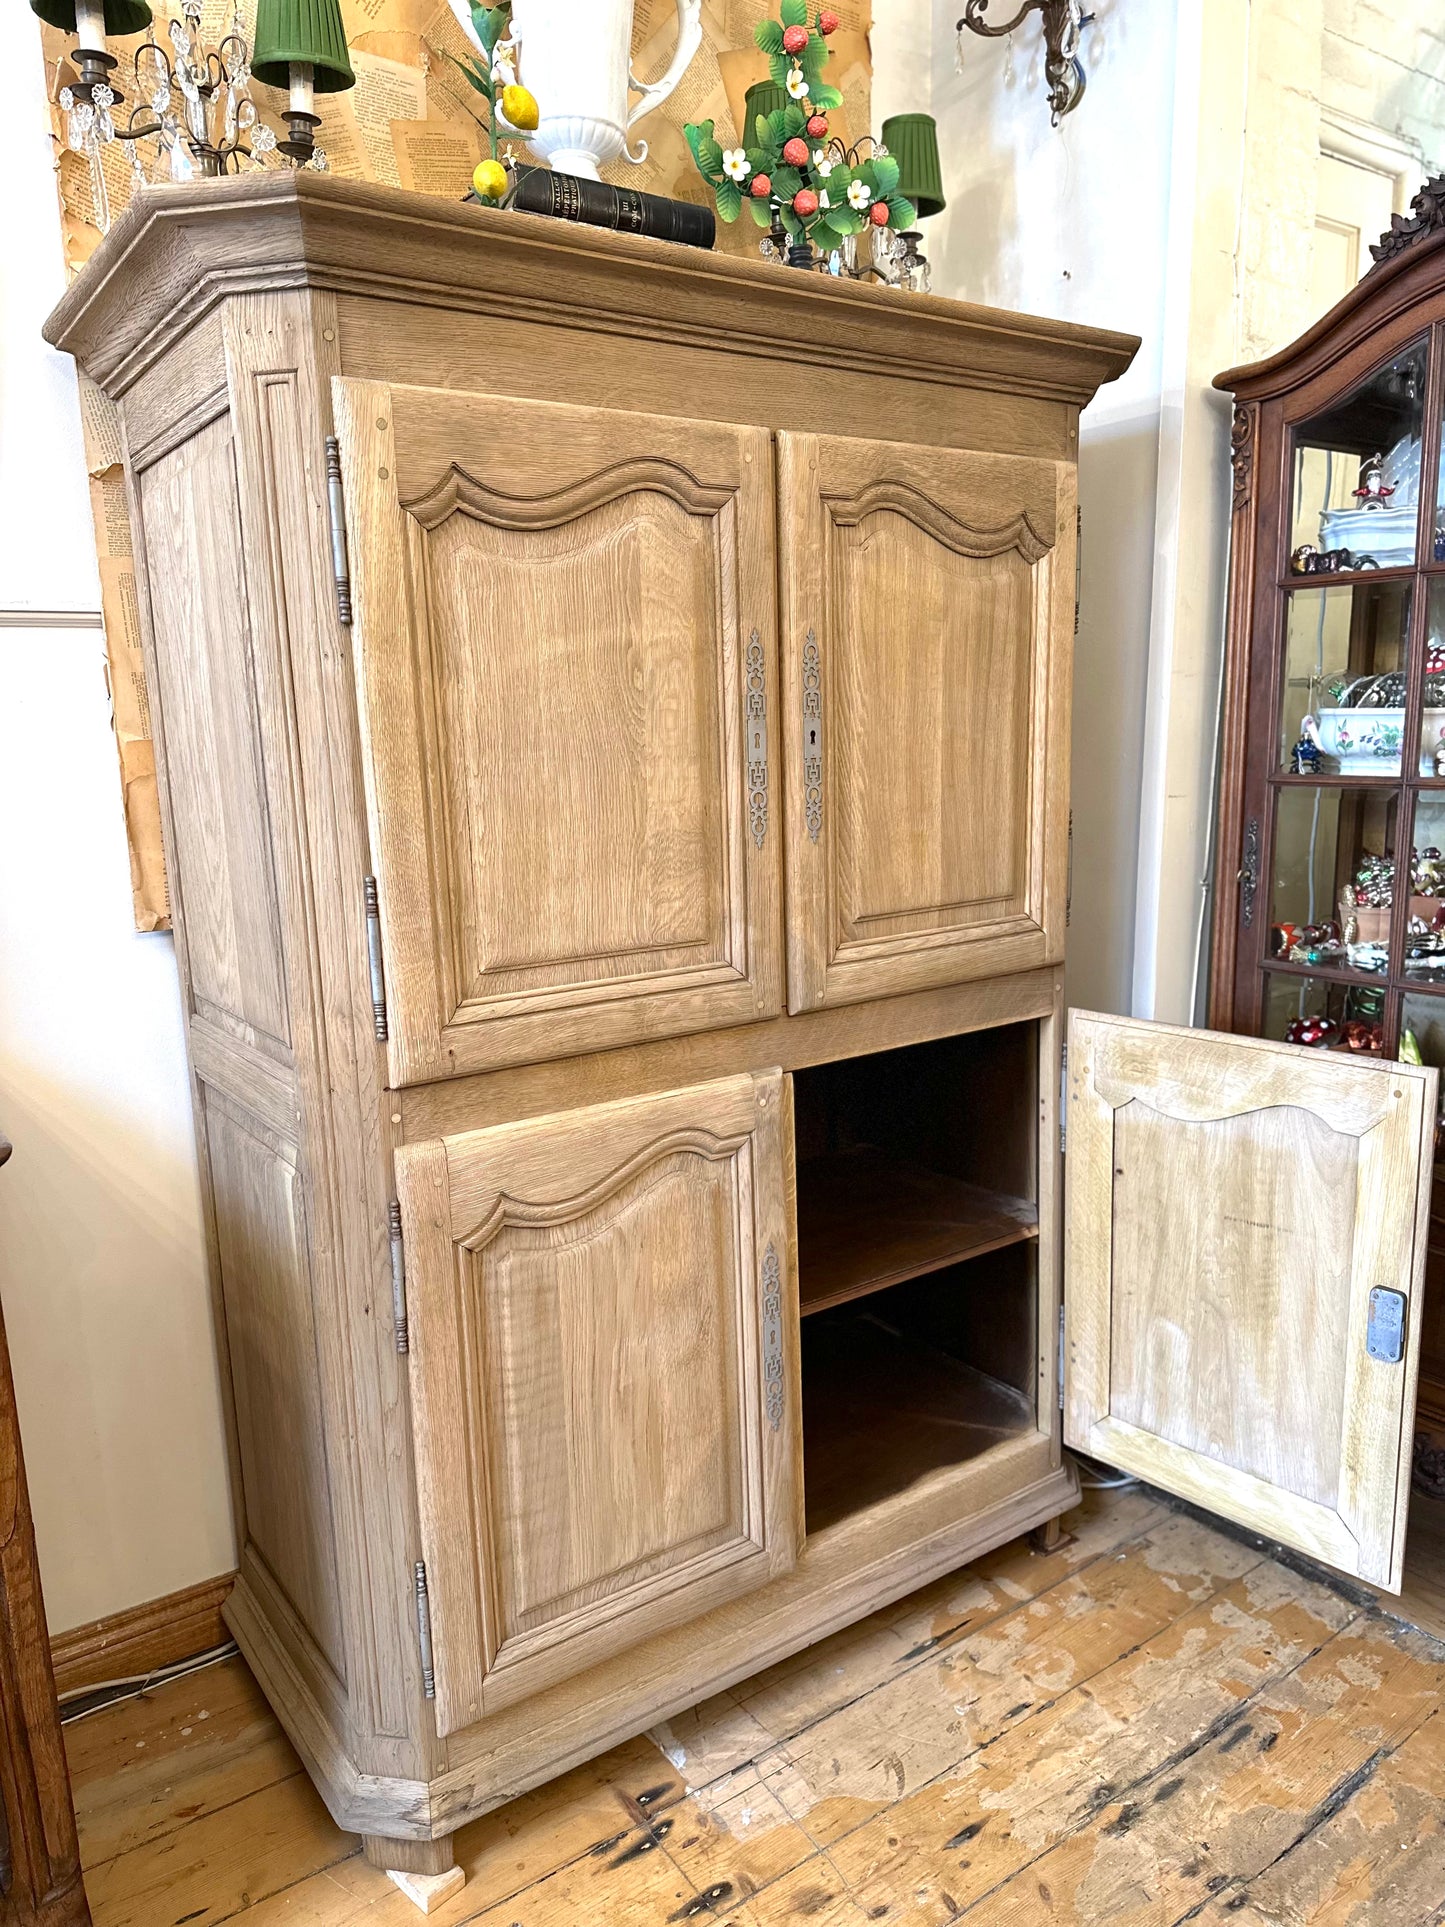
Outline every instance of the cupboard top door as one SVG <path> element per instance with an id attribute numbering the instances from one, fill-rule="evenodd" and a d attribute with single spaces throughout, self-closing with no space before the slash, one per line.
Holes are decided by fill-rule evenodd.
<path id="1" fill-rule="evenodd" d="M 1050 461 L 843 438 L 779 435 L 788 824 L 789 1008 L 799 1011 L 1039 966 L 1062 958 L 1067 875 L 1068 703 L 1075 581 L 1074 469 Z"/>
<path id="2" fill-rule="evenodd" d="M 353 630 L 384 965 L 391 1080 L 400 1085 L 772 1016 L 781 1008 L 781 829 L 768 785 L 776 738 L 773 502 L 769 437 L 759 429 L 337 378 L 334 385 L 353 589 Z"/>
<path id="3" fill-rule="evenodd" d="M 790 1570 L 797 1556 L 800 1484 L 790 1087 L 773 1071 L 407 1146 L 397 1157 L 406 1264 L 412 1406 L 439 1732 L 450 1733 Z"/>
<path id="4" fill-rule="evenodd" d="M 1347 1572 L 1398 1591 L 1403 1556 L 1436 1098 L 1436 1071 L 1268 1042 L 1071 1012 L 1066 1178 L 1066 1439 L 1071 1445 Z"/>

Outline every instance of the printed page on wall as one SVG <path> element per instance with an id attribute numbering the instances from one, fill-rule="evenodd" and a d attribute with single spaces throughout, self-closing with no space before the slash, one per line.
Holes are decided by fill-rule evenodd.
<path id="1" fill-rule="evenodd" d="M 453 63 L 474 51 L 448 0 L 340 0 L 357 86 L 320 102 L 324 119 L 319 138 L 332 174 L 454 200 L 465 198 L 476 163 L 489 151 L 480 101 Z M 103 596 L 103 616 L 137 929 L 168 929 L 170 920 L 118 421 L 104 395 L 81 379 L 82 416 Z M 703 0 L 704 41 L 671 98 L 636 125 L 633 151 L 647 147 L 638 164 L 622 160 L 604 168 L 605 179 L 707 206 L 711 193 L 696 171 L 682 131 L 683 123 L 713 118 L 721 131 L 741 128 L 745 89 L 768 76 L 767 62 L 752 42 L 755 22 L 777 11 L 771 0 Z M 68 148 L 60 91 L 75 77 L 66 60 L 67 36 L 36 21 L 46 64 L 62 231 L 68 269 L 77 274 L 135 190 L 137 176 L 127 143 L 115 141 L 101 149 L 98 175 L 87 156 Z M 844 94 L 844 106 L 832 115 L 833 129 L 849 142 L 870 129 L 869 0 L 834 0 L 840 18 L 829 78 Z M 634 0 L 633 71 L 646 80 L 665 72 L 676 44 L 677 0 Z M 202 32 L 213 46 L 236 26 L 251 42 L 256 0 L 202 0 Z M 717 228 L 720 250 L 756 257 L 760 234 L 750 219 Z M 260 122 L 284 137 L 280 92 L 252 82 Z M 144 35 L 114 42 L 120 89 L 133 99 L 137 90 L 128 72 Z M 167 21 L 183 0 L 152 0 L 156 42 L 168 47 Z M 164 178 L 152 143 L 145 143 L 147 174 Z M 590 5 L 592 0 L 554 0 L 557 5 Z"/>

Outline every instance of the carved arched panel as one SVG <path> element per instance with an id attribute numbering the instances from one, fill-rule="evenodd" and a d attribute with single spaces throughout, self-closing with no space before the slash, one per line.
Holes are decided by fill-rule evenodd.
<path id="1" fill-rule="evenodd" d="M 796 1289 L 789 1272 L 788 1132 L 782 1076 L 776 1071 L 408 1147 L 397 1159 L 407 1244 L 412 1386 L 440 1728 L 451 1731 L 786 1570 L 795 1557 Z"/>
<path id="2" fill-rule="evenodd" d="M 761 659 L 762 765 L 768 762 L 768 693 L 774 682 L 772 500 L 765 433 L 628 413 L 343 381 L 336 388 L 352 563 L 355 623 L 394 1077 L 401 1083 L 772 1015 L 781 1004 L 779 832 L 756 801 L 749 678 Z"/>
<path id="3" fill-rule="evenodd" d="M 1064 698 L 1072 612 L 1072 473 L 1048 462 L 840 438 L 780 436 L 786 688 L 807 715 L 783 739 L 799 758 L 790 784 L 789 999 L 792 1008 L 849 1001 L 1047 963 L 1062 954 L 1067 713 Z"/>

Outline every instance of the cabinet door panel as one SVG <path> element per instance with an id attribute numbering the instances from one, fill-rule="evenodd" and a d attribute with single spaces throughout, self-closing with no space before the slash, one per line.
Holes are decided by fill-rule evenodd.
<path id="1" fill-rule="evenodd" d="M 335 391 L 349 529 L 358 674 L 384 950 L 392 1080 L 401 1084 L 751 1020 L 781 1009 L 781 862 L 767 780 L 776 728 L 771 454 L 765 430 L 338 379 Z"/>
<path id="2" fill-rule="evenodd" d="M 798 1502 L 797 1325 L 788 1086 L 776 1071 L 412 1145 L 397 1154 L 407 1265 L 413 1411 L 440 1731 L 452 1731 L 787 1571 L 796 1559 Z"/>
<path id="3" fill-rule="evenodd" d="M 1046 964 L 1062 957 L 1066 863 L 1068 681 L 1073 609 L 1074 492 L 1073 469 L 1053 462 L 833 437 L 781 434 L 779 440 L 788 786 L 788 997 L 792 1010 L 853 1001 Z"/>
<path id="4" fill-rule="evenodd" d="M 1398 1591 L 1403 1551 L 1436 1100 L 1436 1072 L 1418 1067 L 1071 1012 L 1066 1181 L 1066 1439 L 1071 1445 L 1349 1572 Z M 1394 1346 L 1381 1320 L 1403 1313 L 1402 1340 Z"/>

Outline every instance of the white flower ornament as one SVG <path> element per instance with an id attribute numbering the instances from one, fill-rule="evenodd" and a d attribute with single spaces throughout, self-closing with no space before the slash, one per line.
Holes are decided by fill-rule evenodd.
<path id="1" fill-rule="evenodd" d="M 794 101 L 805 99 L 808 94 L 809 83 L 800 65 L 795 63 L 789 71 L 786 82 L 787 92 Z"/>
<path id="2" fill-rule="evenodd" d="M 737 148 L 730 150 L 724 150 L 722 158 L 723 169 L 729 178 L 736 182 L 742 182 L 751 171 L 751 164 L 748 160 L 744 149 Z"/>
<path id="3" fill-rule="evenodd" d="M 824 148 L 814 149 L 812 160 L 813 169 L 823 178 L 829 177 L 834 170 L 835 162 L 828 157 Z"/>
<path id="4" fill-rule="evenodd" d="M 847 198 L 852 208 L 860 212 L 868 207 L 873 197 L 863 180 L 855 179 L 848 185 Z"/>

